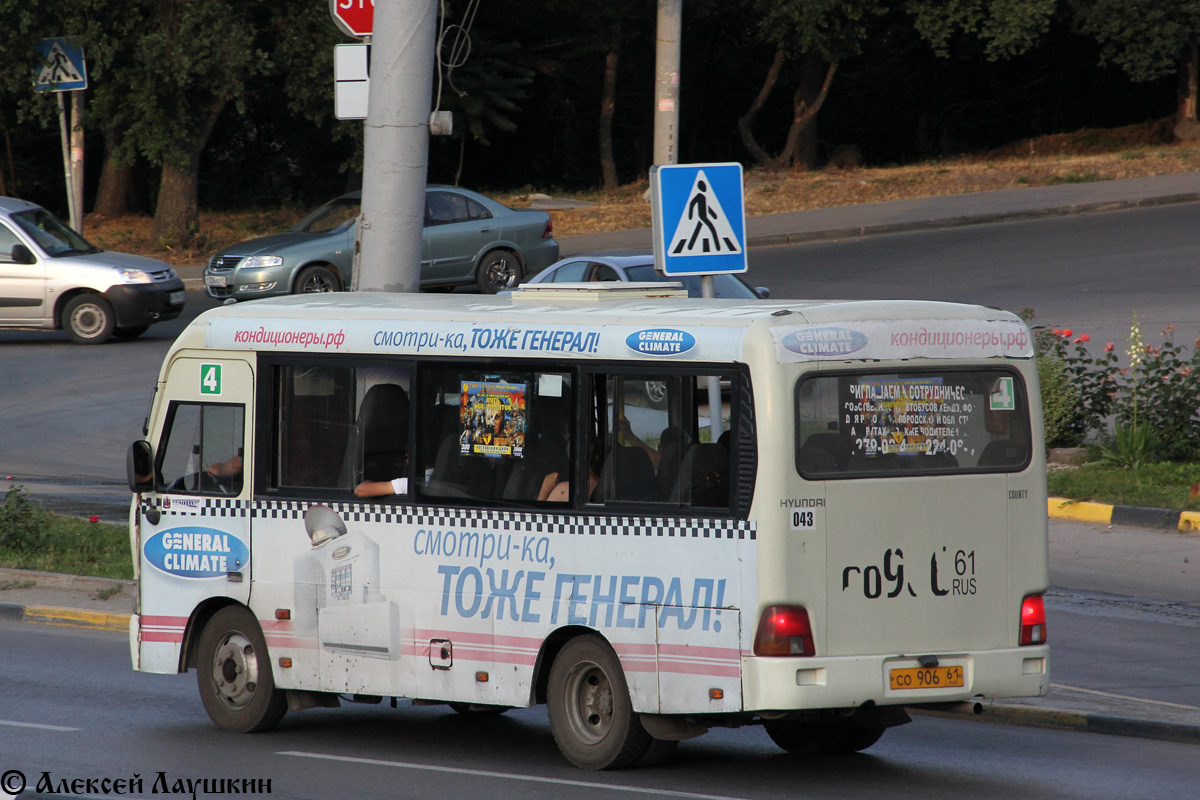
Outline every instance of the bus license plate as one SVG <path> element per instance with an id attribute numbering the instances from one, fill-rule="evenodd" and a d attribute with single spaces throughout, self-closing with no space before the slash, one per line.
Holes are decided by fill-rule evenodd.
<path id="1" fill-rule="evenodd" d="M 890 689 L 895 690 L 951 688 L 964 686 L 963 666 L 949 666 L 945 667 L 891 669 L 890 674 Z"/>

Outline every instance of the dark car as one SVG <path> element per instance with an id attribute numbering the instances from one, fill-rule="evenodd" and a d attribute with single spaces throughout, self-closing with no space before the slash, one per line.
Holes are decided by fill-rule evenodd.
<path id="1" fill-rule="evenodd" d="M 420 284 L 424 290 L 474 284 L 481 292 L 493 293 L 514 287 L 524 278 L 556 261 L 559 250 L 548 213 L 539 210 L 513 209 L 477 193 L 455 187 L 427 186 Z M 286 233 L 262 237 L 227 247 L 213 256 L 205 271 L 205 288 L 213 298 L 244 300 L 283 294 L 340 291 L 351 286 L 357 218 L 361 210 L 361 192 L 341 196 L 318 208 Z"/>
<path id="2" fill-rule="evenodd" d="M 701 277 L 692 275 L 684 276 L 664 276 L 655 272 L 653 255 L 650 251 L 638 250 L 578 255 L 564 259 L 550 266 L 526 282 L 532 284 L 601 281 L 680 281 L 690 297 L 701 297 Z M 720 274 L 714 276 L 714 296 L 718 298 L 765 299 L 771 294 L 765 286 L 752 288 L 734 274 Z"/>

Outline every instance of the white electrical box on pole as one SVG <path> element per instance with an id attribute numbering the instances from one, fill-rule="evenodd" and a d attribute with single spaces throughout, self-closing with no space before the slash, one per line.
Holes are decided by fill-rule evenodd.
<path id="1" fill-rule="evenodd" d="M 357 259 L 353 289 L 360 291 L 419 292 L 428 156 L 428 145 L 437 20 L 436 0 L 383 0 L 375 6 L 371 42 L 369 99 L 364 141 L 364 176 Z"/>

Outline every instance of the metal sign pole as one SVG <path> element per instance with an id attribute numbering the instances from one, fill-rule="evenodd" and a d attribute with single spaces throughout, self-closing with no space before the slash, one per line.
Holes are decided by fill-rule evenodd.
<path id="1" fill-rule="evenodd" d="M 83 234 L 85 210 L 84 199 L 84 130 L 83 126 L 84 92 L 79 90 L 70 92 L 72 99 L 72 120 L 70 142 L 70 178 L 69 185 L 73 198 L 73 207 L 71 225 L 78 233 Z"/>
<path id="2" fill-rule="evenodd" d="M 64 96 L 62 92 L 56 92 L 59 116 L 61 145 L 68 205 L 69 219 L 71 226 L 77 229 L 78 217 L 75 202 L 76 195 L 73 186 L 70 147 L 70 137 L 68 117 Z"/>
<path id="3" fill-rule="evenodd" d="M 709 405 L 710 429 L 711 440 L 715 443 L 723 432 L 723 408 L 719 376 L 707 376 L 707 386 Z M 715 298 L 714 277 L 710 273 L 701 277 L 701 294 L 703 298 Z"/>

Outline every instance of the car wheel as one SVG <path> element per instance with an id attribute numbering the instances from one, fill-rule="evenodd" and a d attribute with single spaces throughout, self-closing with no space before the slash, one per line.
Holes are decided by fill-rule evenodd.
<path id="1" fill-rule="evenodd" d="M 666 406 L 668 391 L 666 381 L 661 381 L 649 380 L 645 382 L 645 396 L 653 408 L 661 408 Z"/>
<path id="2" fill-rule="evenodd" d="M 268 730 L 276 725 L 287 711 L 286 694 L 275 687 L 271 665 L 264 637 L 255 616 L 246 608 L 234 605 L 225 607 L 216 612 L 203 630 L 197 649 L 197 676 L 199 692 L 206 711 L 217 726 L 225 730 L 248 733 Z"/>
<path id="3" fill-rule="evenodd" d="M 332 270 L 323 266 L 309 266 L 300 272 L 294 284 L 293 289 L 293 294 L 310 293 L 324 293 L 340 291 L 341 287 L 337 274 Z"/>
<path id="4" fill-rule="evenodd" d="M 117 339 L 130 340 L 138 338 L 150 328 L 147 324 L 142 326 L 126 327 L 117 327 L 114 331 L 114 335 Z"/>
<path id="5" fill-rule="evenodd" d="M 481 260 L 476 274 L 476 285 L 480 292 L 490 294 L 495 294 L 501 291 L 512 289 L 518 285 L 522 276 L 522 270 L 520 262 L 516 255 L 509 251 L 496 249 L 487 252 Z"/>
<path id="6" fill-rule="evenodd" d="M 74 297 L 64 307 L 61 320 L 62 326 L 72 341 L 79 344 L 100 344 L 107 341 L 112 336 L 115 326 L 115 317 L 111 304 L 99 294 L 82 294 Z"/>

